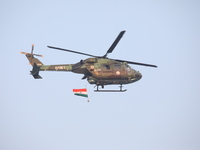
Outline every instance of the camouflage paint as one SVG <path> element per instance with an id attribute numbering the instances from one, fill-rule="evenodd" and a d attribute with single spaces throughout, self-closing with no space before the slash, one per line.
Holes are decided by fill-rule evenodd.
<path id="1" fill-rule="evenodd" d="M 81 61 L 75 64 L 71 64 L 51 65 L 45 65 L 39 60 L 32 55 L 28 54 L 26 54 L 26 56 L 33 67 L 33 69 L 31 73 L 35 79 L 37 79 L 41 78 L 39 75 L 39 71 L 64 71 L 68 72 L 69 71 L 75 73 L 83 74 L 85 76 L 81 79 L 86 79 L 87 77 L 87 81 L 91 84 L 101 85 L 118 84 L 127 84 L 135 82 L 141 79 L 142 75 L 137 71 L 133 69 L 125 62 L 120 62 L 105 58 L 89 58 Z"/>

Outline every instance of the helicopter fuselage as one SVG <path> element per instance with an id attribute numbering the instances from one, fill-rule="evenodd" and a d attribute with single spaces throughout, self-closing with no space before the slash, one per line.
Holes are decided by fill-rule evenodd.
<path id="1" fill-rule="evenodd" d="M 85 76 L 81 79 L 86 79 L 87 77 L 87 81 L 91 84 L 101 85 L 118 84 L 127 84 L 135 82 L 141 79 L 143 75 L 139 72 L 133 69 L 125 62 L 118 62 L 110 59 L 104 58 L 89 58 L 85 60 L 82 60 L 79 62 L 75 64 L 52 65 L 41 65 L 40 67 L 40 71 L 70 71 L 74 73 L 83 74 Z"/>

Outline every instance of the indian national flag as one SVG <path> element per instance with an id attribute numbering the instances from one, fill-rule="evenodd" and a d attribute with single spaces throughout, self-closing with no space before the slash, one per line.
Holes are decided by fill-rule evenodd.
<path id="1" fill-rule="evenodd" d="M 73 89 L 74 94 L 78 96 L 88 97 L 87 89 Z"/>

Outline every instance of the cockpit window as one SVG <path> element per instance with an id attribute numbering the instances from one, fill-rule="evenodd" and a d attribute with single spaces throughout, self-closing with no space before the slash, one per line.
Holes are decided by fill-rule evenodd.
<path id="1" fill-rule="evenodd" d="M 131 70 L 129 66 L 127 64 L 126 67 L 127 71 L 130 71 Z"/>

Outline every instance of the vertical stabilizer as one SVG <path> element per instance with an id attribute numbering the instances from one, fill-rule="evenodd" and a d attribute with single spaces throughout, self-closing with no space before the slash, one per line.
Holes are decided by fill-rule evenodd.
<path id="1" fill-rule="evenodd" d="M 33 67 L 32 71 L 30 71 L 34 78 L 37 79 L 41 79 L 42 78 L 39 74 L 40 68 L 43 64 L 40 60 L 34 57 L 34 56 L 38 56 L 43 57 L 43 55 L 33 54 L 34 46 L 34 44 L 32 44 L 32 48 L 31 53 L 24 52 L 20 52 L 21 54 L 25 54 L 28 60 L 29 60 L 29 65 L 30 63 Z"/>

